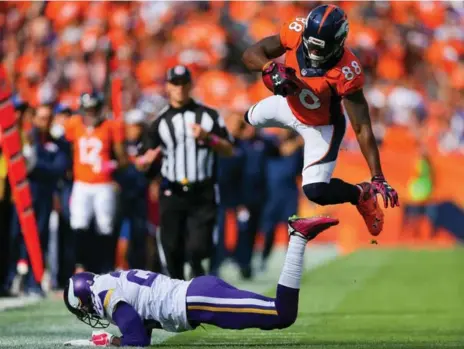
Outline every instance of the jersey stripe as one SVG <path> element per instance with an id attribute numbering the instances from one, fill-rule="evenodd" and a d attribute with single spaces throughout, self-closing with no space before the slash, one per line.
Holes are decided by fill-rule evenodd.
<path id="1" fill-rule="evenodd" d="M 277 316 L 278 314 L 276 310 L 274 309 L 268 309 L 246 308 L 230 308 L 224 307 L 204 306 L 200 306 L 192 305 L 187 307 L 189 311 L 196 310 L 208 311 L 217 312 L 240 313 L 262 314 L 265 315 L 273 315 Z"/>
<path id="2" fill-rule="evenodd" d="M 325 21 L 329 15 L 336 7 L 333 5 L 328 5 L 321 21 L 319 26 L 318 33 L 319 34 Z"/>
<path id="3" fill-rule="evenodd" d="M 106 294 L 104 300 L 103 305 L 106 310 L 109 305 L 109 303 L 111 299 L 111 297 L 112 293 L 113 295 L 114 289 L 110 289 Z"/>
<path id="4" fill-rule="evenodd" d="M 214 297 L 194 296 L 187 296 L 187 303 L 202 303 L 220 305 L 238 305 L 259 306 L 273 308 L 275 307 L 275 303 L 271 301 L 268 301 L 250 298 L 244 298 L 240 299 L 236 298 L 218 298 Z"/>

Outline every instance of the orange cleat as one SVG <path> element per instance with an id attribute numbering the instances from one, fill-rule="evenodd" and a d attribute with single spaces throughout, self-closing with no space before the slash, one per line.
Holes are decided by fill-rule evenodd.
<path id="1" fill-rule="evenodd" d="M 357 208 L 359 212 L 362 216 L 371 235 L 376 236 L 380 234 L 383 228 L 384 220 L 384 215 L 382 210 L 378 204 L 376 196 L 370 183 L 364 182 L 357 185 L 360 188 L 361 192 Z"/>

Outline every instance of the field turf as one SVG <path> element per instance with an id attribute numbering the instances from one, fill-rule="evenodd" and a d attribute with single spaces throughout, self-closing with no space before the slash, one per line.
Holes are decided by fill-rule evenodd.
<path id="1" fill-rule="evenodd" d="M 256 348 L 403 348 L 417 349 L 424 348 L 464 348 L 464 247 L 451 250 L 392 250 L 374 249 L 361 251 L 334 260 L 305 274 L 301 289 L 299 317 L 295 325 L 288 329 L 279 331 L 246 330 L 242 331 L 226 331 L 207 326 L 192 332 L 180 334 L 170 337 L 161 334 L 153 339 L 154 346 L 164 348 Z M 39 304 L 20 309 L 0 312 L 0 348 L 60 348 L 65 340 L 89 337 L 90 329 L 68 315 L 60 300 L 48 300 Z M 109 332 L 118 333 L 113 327 Z M 273 286 L 268 294 L 273 295 Z"/>

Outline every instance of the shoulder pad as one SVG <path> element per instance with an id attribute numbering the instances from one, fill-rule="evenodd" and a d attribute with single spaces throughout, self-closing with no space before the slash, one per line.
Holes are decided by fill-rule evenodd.
<path id="1" fill-rule="evenodd" d="M 296 17 L 288 21 L 283 24 L 280 30 L 280 36 L 281 44 L 287 49 L 292 49 L 297 47 L 301 39 L 301 36 L 303 32 L 306 19 L 305 17 Z"/>

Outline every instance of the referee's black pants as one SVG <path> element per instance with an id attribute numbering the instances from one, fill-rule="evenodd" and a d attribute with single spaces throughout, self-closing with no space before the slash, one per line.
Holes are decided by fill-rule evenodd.
<path id="1" fill-rule="evenodd" d="M 211 258 L 213 243 L 213 231 L 215 227 L 217 208 L 214 185 L 212 182 L 205 182 L 184 187 L 177 184 L 164 182 L 160 187 L 160 237 L 170 278 L 184 279 L 184 262 L 189 262 L 192 268 L 193 277 L 204 275 L 204 270 L 201 264 L 202 259 Z"/>

